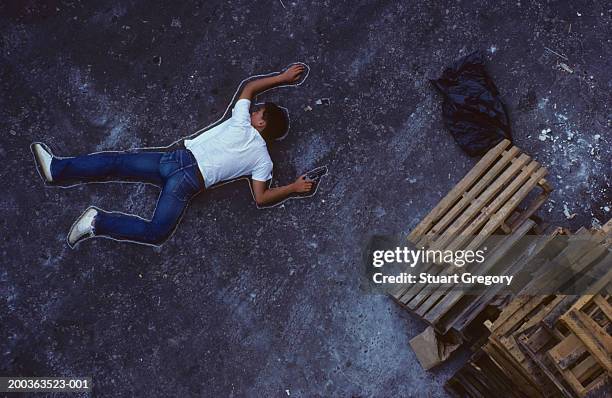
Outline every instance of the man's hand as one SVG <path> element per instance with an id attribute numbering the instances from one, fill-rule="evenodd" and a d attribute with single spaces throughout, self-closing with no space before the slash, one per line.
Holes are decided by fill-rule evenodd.
<path id="1" fill-rule="evenodd" d="M 301 78 L 303 73 L 304 73 L 306 68 L 303 64 L 294 64 L 288 68 L 288 69 L 281 73 L 281 77 L 286 84 L 294 84 L 298 82 Z"/>
<path id="2" fill-rule="evenodd" d="M 293 192 L 298 193 L 304 193 L 309 192 L 312 188 L 314 183 L 311 181 L 307 181 L 304 174 L 297 179 L 295 181 L 291 186 L 292 186 Z"/>
<path id="3" fill-rule="evenodd" d="M 301 176 L 292 183 L 284 186 L 272 188 L 268 188 L 267 182 L 252 180 L 252 188 L 255 199 L 258 206 L 263 206 L 283 200 L 294 193 L 305 193 L 310 191 L 313 187 L 314 182 L 305 180 L 305 175 Z"/>

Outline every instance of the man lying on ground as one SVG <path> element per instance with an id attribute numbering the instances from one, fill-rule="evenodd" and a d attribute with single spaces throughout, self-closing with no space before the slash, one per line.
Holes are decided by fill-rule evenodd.
<path id="1" fill-rule="evenodd" d="M 295 63 L 282 73 L 253 80 L 245 85 L 232 111 L 231 118 L 202 133 L 194 138 L 183 141 L 184 148 L 163 152 L 136 151 L 124 152 L 102 152 L 73 157 L 55 157 L 43 143 L 33 143 L 32 148 L 41 176 L 49 183 L 105 181 L 109 179 L 147 182 L 162 187 L 152 219 L 147 220 L 135 215 L 107 211 L 90 206 L 73 224 L 66 239 L 72 248 L 80 241 L 92 237 L 102 237 L 153 245 L 160 245 L 172 235 L 191 199 L 198 194 L 216 184 L 243 176 L 251 176 L 253 194 L 258 205 L 264 205 L 280 201 L 295 193 L 309 192 L 313 184 L 301 177 L 291 184 L 275 188 L 269 188 L 273 165 L 266 146 L 286 134 L 288 129 L 288 116 L 285 110 L 272 103 L 258 104 L 251 109 L 251 102 L 258 93 L 281 85 L 296 84 L 305 72 L 305 65 Z"/>

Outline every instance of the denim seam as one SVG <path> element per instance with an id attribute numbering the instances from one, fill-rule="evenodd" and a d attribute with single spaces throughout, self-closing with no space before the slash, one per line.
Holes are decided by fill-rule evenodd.
<path id="1" fill-rule="evenodd" d="M 168 176 L 168 178 L 169 178 L 181 171 L 183 171 L 189 167 L 189 166 L 185 167 L 181 167 L 171 172 Z"/>
<path id="2" fill-rule="evenodd" d="M 172 189 L 171 194 L 178 200 L 182 202 L 188 202 L 190 198 L 186 198 L 184 200 L 177 192 L 177 188 L 180 188 L 183 181 L 184 180 L 180 180 L 182 181 L 173 188 L 175 189 Z M 190 184 L 190 182 L 188 178 L 187 178 L 185 174 L 183 174 L 182 179 L 183 179 L 187 181 L 188 184 Z"/>
<path id="3" fill-rule="evenodd" d="M 200 184 L 196 181 L 194 180 L 193 176 L 189 173 L 185 171 L 184 174 L 187 179 L 192 186 L 195 190 L 199 190 L 200 188 Z"/>
<path id="4" fill-rule="evenodd" d="M 192 164 L 189 165 L 185 166 L 175 170 L 168 175 L 167 178 L 168 179 L 175 175 L 177 173 L 182 171 L 185 176 L 187 176 L 187 178 L 190 183 L 195 189 L 199 189 L 201 185 L 190 176 L 189 175 L 187 171 L 188 169 L 192 169 L 198 165 Z"/>

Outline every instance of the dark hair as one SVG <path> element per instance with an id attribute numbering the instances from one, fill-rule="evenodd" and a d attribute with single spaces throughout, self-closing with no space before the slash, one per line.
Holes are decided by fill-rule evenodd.
<path id="1" fill-rule="evenodd" d="M 266 102 L 263 118 L 266 122 L 266 126 L 261 133 L 266 142 L 269 143 L 287 134 L 289 122 L 287 112 L 272 102 Z"/>

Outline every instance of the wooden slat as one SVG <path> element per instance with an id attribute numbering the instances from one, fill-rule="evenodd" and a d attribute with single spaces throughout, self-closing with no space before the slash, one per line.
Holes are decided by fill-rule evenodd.
<path id="1" fill-rule="evenodd" d="M 527 330 L 541 323 L 546 314 L 547 314 L 563 300 L 563 296 L 559 295 L 555 295 L 554 299 L 534 313 L 530 314 L 529 319 L 524 322 L 520 327 L 512 333 L 519 333 Z"/>
<path id="2" fill-rule="evenodd" d="M 556 323 L 560 316 L 567 312 L 572 305 L 578 300 L 579 296 L 575 295 L 560 295 L 562 299 L 557 306 L 552 309 L 544 318 L 541 323 L 543 327 L 550 331 L 554 329 Z"/>
<path id="3" fill-rule="evenodd" d="M 517 311 L 507 319 L 505 323 L 494 329 L 494 333 L 498 335 L 504 335 L 509 332 L 520 324 L 522 324 L 523 320 L 539 306 L 546 298 L 546 296 L 536 296 L 538 297 L 533 297 L 526 303 Z M 495 328 L 495 322 L 494 325 Z"/>
<path id="4" fill-rule="evenodd" d="M 497 334 L 497 330 L 501 328 L 505 324 L 510 321 L 517 312 L 522 311 L 528 303 L 535 298 L 525 295 L 523 296 L 518 296 L 511 302 L 506 306 L 498 317 L 494 322 L 491 328 L 492 333 Z"/>
<path id="5" fill-rule="evenodd" d="M 578 360 L 587 350 L 585 345 L 580 341 L 576 335 L 572 333 L 547 352 L 547 354 L 553 362 L 557 368 L 561 371 L 565 370 L 574 366 Z"/>
<path id="6" fill-rule="evenodd" d="M 575 398 L 573 394 L 568 389 L 564 389 L 560 380 L 561 379 L 554 369 L 551 371 L 547 368 L 542 366 L 546 362 L 542 361 L 535 361 L 534 358 L 543 355 L 545 347 L 549 346 L 558 340 L 556 336 L 541 326 L 517 335 L 513 335 L 519 347 L 520 352 L 524 354 L 524 359 L 522 366 L 528 370 L 540 387 L 546 397 L 556 397 L 565 396 Z"/>
<path id="7" fill-rule="evenodd" d="M 526 166 L 520 172 L 499 194 L 490 204 L 483 209 L 475 220 L 460 234 L 446 247 L 450 250 L 457 250 L 461 248 L 464 243 L 469 240 L 472 241 L 466 246 L 471 248 L 478 247 L 494 230 L 486 232 L 484 228 L 489 228 L 494 225 L 498 226 L 506 219 L 499 216 L 507 209 L 506 205 L 517 191 L 521 192 L 526 190 L 530 191 L 524 188 L 535 178 L 536 175 L 544 175 L 547 169 L 538 169 L 540 165 L 535 161 L 533 161 Z M 482 231 L 477 232 L 484 224 L 485 226 Z M 504 215 L 508 217 L 510 213 Z M 475 240 L 479 244 L 474 244 Z"/>
<path id="8" fill-rule="evenodd" d="M 516 341 L 522 337 L 528 337 L 524 340 L 526 345 L 531 351 L 536 352 L 540 351 L 543 347 L 550 343 L 550 342 L 554 337 L 548 330 L 542 327 L 538 327 L 529 336 L 525 333 L 521 334 Z"/>
<path id="9" fill-rule="evenodd" d="M 576 393 L 578 396 L 583 397 L 585 393 L 585 389 L 581 382 L 578 379 L 574 374 L 574 373 L 569 370 L 562 370 L 564 371 L 560 371 L 560 373 L 563 377 L 563 378 Z"/>
<path id="10" fill-rule="evenodd" d="M 609 396 L 612 389 L 612 382 L 611 375 L 606 373 L 602 373 L 599 377 L 592 381 L 586 388 L 587 391 L 584 397 L 587 398 L 600 398 Z"/>
<path id="11" fill-rule="evenodd" d="M 559 377 L 557 377 L 557 373 L 553 373 L 552 369 L 547 366 L 543 360 L 543 358 L 539 357 L 537 353 L 530 350 L 528 346 L 525 343 L 524 336 L 520 336 L 518 340 L 519 345 L 520 345 L 524 348 L 526 353 L 529 357 L 538 367 L 554 385 L 558 390 L 561 396 L 569 398 L 574 398 L 574 394 L 566 388 L 564 384 L 560 382 Z"/>
<path id="12" fill-rule="evenodd" d="M 579 297 L 579 299 L 567 310 L 580 310 L 591 302 L 595 296 L 595 295 L 590 294 L 592 295 L 583 295 Z"/>
<path id="13" fill-rule="evenodd" d="M 609 335 L 593 320 L 580 311 L 572 310 L 561 317 L 561 321 L 565 323 L 568 328 L 581 340 L 590 352 L 606 371 L 612 372 L 612 337 Z"/>
<path id="14" fill-rule="evenodd" d="M 418 247 L 429 245 L 429 242 L 438 235 L 459 215 L 461 211 L 465 209 L 486 187 L 516 156 L 520 151 L 517 147 L 513 146 L 509 150 L 504 152 L 499 160 L 489 169 L 485 175 L 481 177 L 473 187 L 463 194 L 457 203 L 437 222 L 432 227 L 430 231 L 422 237 L 417 244 Z"/>
<path id="15" fill-rule="evenodd" d="M 553 364 L 566 381 L 579 396 L 584 396 L 587 390 L 584 385 L 584 381 L 595 375 L 597 371 L 601 371 L 601 367 L 597 361 L 591 356 L 580 360 L 587 351 L 586 347 L 573 332 L 560 343 L 547 352 L 548 357 L 552 360 Z"/>
<path id="16" fill-rule="evenodd" d="M 605 316 L 606 316 L 609 321 L 612 321 L 612 308 L 608 302 L 608 301 L 603 298 L 600 294 L 599 294 L 595 296 L 593 300 L 597 305 Z"/>
<path id="17" fill-rule="evenodd" d="M 531 202 L 528 208 L 521 212 L 518 218 L 512 221 L 511 229 L 515 229 L 521 223 L 525 220 L 529 218 L 547 201 L 550 195 L 551 191 L 542 191 L 539 196 Z"/>
<path id="18" fill-rule="evenodd" d="M 418 238 L 428 231 L 431 226 L 446 210 L 452 206 L 455 202 L 489 167 L 494 162 L 510 143 L 510 140 L 504 140 L 486 153 L 481 159 L 463 178 L 430 212 L 415 228 L 408 236 L 408 240 L 412 242 L 417 242 Z"/>
<path id="19" fill-rule="evenodd" d="M 580 382 L 585 388 L 585 381 L 591 378 L 597 374 L 602 372 L 602 369 L 599 363 L 591 356 L 589 356 L 576 365 L 571 371 Z"/>
<path id="20" fill-rule="evenodd" d="M 433 249 L 446 249 L 448 242 L 461 233 L 466 226 L 471 225 L 470 221 L 483 209 L 506 184 L 529 162 L 531 158 L 525 154 L 521 154 L 486 190 L 474 200 L 466 210 L 429 246 Z"/>
<path id="21" fill-rule="evenodd" d="M 394 288 L 389 292 L 389 296 L 390 296 L 396 300 L 399 300 L 400 298 L 403 294 L 408 288 L 409 287 L 404 285 L 400 285 Z"/>
<path id="22" fill-rule="evenodd" d="M 481 243 L 499 227 L 511 214 L 521 202 L 531 191 L 536 185 L 538 180 L 547 174 L 547 170 L 545 168 L 541 168 L 531 176 L 527 182 L 518 190 L 494 216 L 492 216 L 475 238 L 475 239 L 471 241 L 466 250 L 474 250 L 479 247 Z"/>
<path id="23" fill-rule="evenodd" d="M 430 305 L 423 307 L 424 301 L 433 296 L 434 298 L 434 302 L 445 292 L 452 286 L 449 285 L 440 285 L 435 290 L 422 288 L 417 291 L 417 289 L 414 290 L 414 295 L 408 303 L 408 307 L 414 309 L 417 315 L 422 316 L 429 309 Z M 453 265 L 449 265 L 443 266 L 438 265 L 430 272 L 432 275 L 443 276 L 448 276 L 453 274 L 457 271 L 457 267 Z"/>
<path id="24" fill-rule="evenodd" d="M 418 310 L 425 299 L 439 291 L 446 291 L 449 286 L 439 286 L 434 289 L 428 288 L 423 284 L 416 284 L 409 290 L 409 297 L 407 296 L 406 304 L 408 308 L 415 310 L 417 315 L 423 316 L 423 310 Z M 432 275 L 441 276 L 447 276 L 456 272 L 457 268 L 456 266 L 447 264 L 442 265 L 434 264 L 425 271 L 421 272 L 427 272 Z"/>
<path id="25" fill-rule="evenodd" d="M 424 290 L 431 289 L 427 285 L 418 283 L 416 283 L 409 286 L 408 287 L 399 298 L 399 301 L 409 308 L 412 309 L 416 307 L 416 303 L 412 301 L 417 294 Z M 418 271 L 428 273 L 432 275 L 439 275 L 445 268 L 445 264 L 425 263 L 423 268 Z"/>
<path id="26" fill-rule="evenodd" d="M 530 373 L 523 365 L 522 367 L 525 358 L 515 341 L 514 338 L 504 338 L 499 340 L 492 339 L 487 343 L 497 348 L 498 353 L 497 358 L 501 357 L 510 362 L 519 369 L 524 378 L 531 379 Z"/>
<path id="27" fill-rule="evenodd" d="M 421 304 L 433 293 L 444 286 L 441 285 L 436 287 L 436 289 L 426 288 L 421 289 L 418 293 L 413 296 L 407 304 L 408 307 L 414 311 L 417 315 L 422 316 L 422 315 L 418 309 Z M 443 270 L 439 275 L 448 275 L 448 270 Z"/>
<path id="28" fill-rule="evenodd" d="M 415 314 L 421 317 L 423 317 L 430 307 L 435 304 L 446 291 L 453 287 L 450 284 L 440 285 L 435 291 L 431 292 L 423 291 L 414 297 L 413 302 L 417 304 L 414 310 Z"/>
<path id="29" fill-rule="evenodd" d="M 538 367 L 555 386 L 558 390 L 561 395 L 566 398 L 575 398 L 575 394 L 571 393 L 573 392 L 567 388 L 565 383 L 562 384 L 560 375 L 555 369 L 547 365 L 544 356 L 540 356 L 536 353 L 530 350 L 525 346 L 524 342 L 520 341 L 519 344 L 526 349 L 525 351 L 531 360 L 536 363 Z"/>
<path id="30" fill-rule="evenodd" d="M 430 288 L 424 284 L 415 284 L 411 286 L 401 300 L 410 308 L 415 308 L 416 304 L 413 300 L 417 294 L 418 294 L 422 291 Z M 437 275 L 442 272 L 445 268 L 444 266 L 437 264 L 429 264 L 429 267 L 425 267 L 421 272 L 425 272 L 433 275 Z"/>

